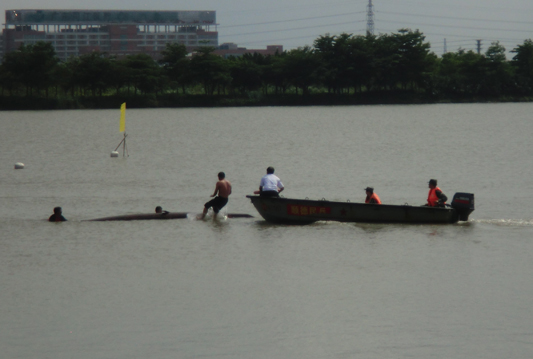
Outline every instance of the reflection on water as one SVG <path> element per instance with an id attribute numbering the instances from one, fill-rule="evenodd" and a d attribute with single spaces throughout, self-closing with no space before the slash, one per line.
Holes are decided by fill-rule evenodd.
<path id="1" fill-rule="evenodd" d="M 459 105 L 127 110 L 129 158 L 109 158 L 109 154 L 120 140 L 118 111 L 3 112 L 0 118 L 0 199 L 0 312 L 0 343 L 5 357 L 102 358 L 202 358 L 298 358 L 351 357 L 476 358 L 529 357 L 531 349 L 526 339 L 532 329 L 533 317 L 529 308 L 533 290 L 530 279 L 533 274 L 532 190 L 529 139 L 533 129 L 532 104 L 470 104 Z M 267 166 L 273 166 L 286 187 L 286 197 L 363 202 L 365 186 L 373 186 L 384 203 L 417 205 L 426 202 L 428 178 L 438 178 L 440 186 L 450 199 L 455 192 L 474 192 L 477 204 L 469 222 L 450 225 L 397 225 L 316 222 L 305 226 L 268 224 L 258 216 L 246 195 L 256 190 Z M 224 171 L 234 187 L 225 213 L 250 213 L 254 218 L 195 219 L 214 188 L 218 171 Z M 172 212 L 189 212 L 187 219 L 162 221 L 84 222 L 88 219 L 136 213 L 151 213 L 157 205 Z M 54 206 L 61 206 L 68 222 L 57 224 L 46 222 Z M 25 170 L 13 170 L 15 162 L 24 162 Z"/>

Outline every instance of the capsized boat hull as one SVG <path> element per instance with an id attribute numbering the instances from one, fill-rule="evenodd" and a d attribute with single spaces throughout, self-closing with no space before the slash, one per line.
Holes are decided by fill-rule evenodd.
<path id="1" fill-rule="evenodd" d="M 125 215 L 106 217 L 88 220 L 91 221 L 121 221 L 142 220 L 161 220 L 176 219 L 180 219 L 187 218 L 187 212 L 169 212 L 167 213 L 142 213 Z"/>
<path id="2" fill-rule="evenodd" d="M 187 212 L 169 212 L 165 213 L 145 213 L 115 216 L 110 217 L 106 217 L 88 220 L 89 221 L 120 221 L 143 220 L 160 220 L 179 219 L 183 219 L 187 218 Z M 234 213 L 230 213 L 225 216 L 231 218 L 252 218 L 254 217 L 248 214 Z"/>
<path id="3" fill-rule="evenodd" d="M 372 204 L 318 200 L 283 198 L 272 198 L 247 195 L 259 213 L 266 221 L 276 223 L 306 224 L 318 221 L 359 222 L 368 223 L 391 223 L 438 224 L 455 223 L 460 220 L 466 220 L 473 209 L 473 198 L 472 202 L 472 209 L 466 214 L 452 207 L 433 207 L 402 205 Z"/>

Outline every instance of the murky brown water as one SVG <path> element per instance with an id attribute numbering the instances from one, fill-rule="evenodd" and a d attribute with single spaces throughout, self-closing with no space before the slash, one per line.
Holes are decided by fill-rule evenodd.
<path id="1" fill-rule="evenodd" d="M 8 358 L 284 358 L 529 358 L 533 315 L 529 305 L 533 294 L 533 212 L 532 149 L 530 144 L 532 104 L 459 105 L 127 110 L 128 158 L 108 156 L 120 141 L 117 111 L 0 112 L 0 348 Z M 321 223 L 302 227 L 270 225 L 258 218 L 202 222 L 193 220 L 213 191 L 217 172 L 225 171 L 234 188 L 227 211 L 257 215 L 245 195 L 257 189 L 260 178 L 271 164 L 286 185 L 285 196 L 363 201 L 365 186 L 373 186 L 384 203 L 424 204 L 429 178 L 436 178 L 447 196 L 463 191 L 476 193 L 476 210 L 467 224 L 424 226 Z M 91 218 L 151 211 L 158 205 L 169 211 L 191 212 L 191 219 L 165 221 L 83 222 Z M 68 222 L 55 225 L 46 221 L 54 206 L 62 206 Z M 13 170 L 14 162 L 24 162 L 26 169 Z"/>

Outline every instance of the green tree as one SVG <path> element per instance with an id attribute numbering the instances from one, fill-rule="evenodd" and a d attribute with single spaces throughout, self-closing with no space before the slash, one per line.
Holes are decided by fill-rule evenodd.
<path id="1" fill-rule="evenodd" d="M 417 30 L 413 32 L 409 29 L 400 29 L 397 34 L 393 34 L 388 37 L 388 42 L 392 51 L 392 63 L 393 65 L 391 69 L 395 74 L 388 74 L 396 80 L 398 85 L 405 89 L 409 88 L 413 90 L 420 89 L 426 89 L 430 77 L 436 63 L 436 56 L 430 52 L 430 44 L 425 42 L 425 36 Z"/>
<path id="2" fill-rule="evenodd" d="M 517 54 L 512 58 L 512 65 L 515 70 L 515 74 L 516 82 L 519 87 L 523 93 L 531 94 L 533 91 L 533 41 L 530 39 L 525 40 L 523 44 L 519 45 L 514 49 L 510 52 Z"/>
<path id="3" fill-rule="evenodd" d="M 129 80 L 128 77 L 130 73 L 130 69 L 127 67 L 127 63 L 126 59 L 118 59 L 113 56 L 110 60 L 111 69 L 109 78 L 108 79 L 110 86 L 114 88 L 116 94 L 118 95 L 123 87 L 127 85 Z M 128 91 L 129 93 L 129 86 Z"/>
<path id="4" fill-rule="evenodd" d="M 212 47 L 202 47 L 197 50 L 197 54 L 191 59 L 191 71 L 195 80 L 203 86 L 205 94 L 212 96 L 215 91 L 224 92 L 226 86 L 230 84 L 232 79 L 231 78 L 228 62 L 219 56 L 213 54 L 214 48 Z"/>
<path id="5" fill-rule="evenodd" d="M 41 90 L 45 90 L 46 97 L 48 97 L 48 88 L 53 85 L 54 81 L 53 75 L 56 67 L 59 61 L 56 55 L 54 48 L 51 43 L 37 42 L 38 43 L 27 45 L 22 44 L 17 51 L 7 53 L 4 58 L 3 66 L 13 84 L 20 83 L 25 87 L 27 96 L 34 95 L 35 89 L 38 95 Z"/>
<path id="6" fill-rule="evenodd" d="M 273 56 L 267 56 L 265 59 L 265 63 L 262 67 L 262 82 L 265 88 L 265 93 L 268 93 L 268 87 L 273 88 L 276 95 L 285 93 L 289 85 L 289 76 L 287 68 L 285 65 L 285 62 L 287 58 L 287 52 L 279 53 Z"/>
<path id="7" fill-rule="evenodd" d="M 246 54 L 237 58 L 231 57 L 229 61 L 230 67 L 230 74 L 232 79 L 231 86 L 242 94 L 260 89 L 262 85 L 262 69 L 256 62 L 257 57 L 249 54 Z"/>
<path id="8" fill-rule="evenodd" d="M 9 64 L 14 60 L 11 56 L 6 56 L 6 57 L 0 66 L 0 85 L 2 92 L 1 94 L 4 95 L 4 91 L 7 90 L 10 96 L 13 96 L 20 85 L 20 80 L 19 76 L 17 76 L 16 72 L 13 72 L 13 63 Z"/>
<path id="9" fill-rule="evenodd" d="M 251 53 L 253 54 L 248 53 L 243 55 L 242 58 L 248 62 L 254 64 L 258 67 L 257 72 L 260 76 L 259 80 L 261 84 L 262 90 L 264 94 L 268 94 L 269 87 L 269 80 L 266 75 L 266 71 L 267 73 L 271 67 L 272 63 L 272 59 L 277 56 L 280 56 L 280 54 L 277 50 L 274 55 L 267 55 L 265 56 L 261 54 L 257 53 Z"/>
<path id="10" fill-rule="evenodd" d="M 47 97 L 48 97 L 48 91 L 49 87 L 54 85 L 55 80 L 53 76 L 55 69 L 59 62 L 52 43 L 38 42 L 33 45 L 29 45 L 31 54 L 29 64 L 31 71 L 31 79 L 29 82 L 39 91 L 44 89 Z"/>
<path id="11" fill-rule="evenodd" d="M 187 57 L 188 53 L 186 47 L 180 44 L 173 44 L 167 43 L 165 50 L 162 51 L 162 58 L 159 63 L 163 66 L 166 75 L 170 81 L 170 87 L 176 90 L 181 86 L 184 93 L 185 91 L 185 87 L 191 82 L 190 71 L 190 59 Z"/>
<path id="12" fill-rule="evenodd" d="M 87 89 L 91 92 L 92 96 L 96 96 L 97 95 L 102 96 L 105 91 L 112 85 L 110 81 L 112 74 L 112 66 L 111 61 L 106 54 L 96 52 L 90 53 L 79 57 L 79 62 L 76 69 L 76 81 L 82 88 Z"/>
<path id="13" fill-rule="evenodd" d="M 486 74 L 484 69 L 486 60 L 484 56 L 476 53 L 471 50 L 465 52 L 464 50 L 459 50 L 458 55 L 459 64 L 458 65 L 458 70 L 460 81 L 460 87 L 463 93 L 469 95 L 478 95 L 481 93 L 485 75 Z"/>
<path id="14" fill-rule="evenodd" d="M 337 53 L 337 36 L 333 36 L 326 34 L 327 35 L 321 36 L 314 41 L 314 47 L 318 62 L 318 66 L 315 73 L 318 81 L 325 87 L 327 88 L 328 93 L 339 93 L 341 90 L 343 79 L 341 75 L 342 67 L 340 64 L 344 59 L 340 59 L 340 54 Z"/>
<path id="15" fill-rule="evenodd" d="M 511 88 L 512 72 L 512 68 L 510 64 L 506 59 L 505 53 L 506 49 L 498 42 L 493 42 L 489 47 L 485 54 L 486 60 L 486 75 L 484 79 L 483 93 L 490 96 L 500 96 L 507 93 Z"/>
<path id="16" fill-rule="evenodd" d="M 311 86 L 317 83 L 317 68 L 319 68 L 319 59 L 315 54 L 314 50 L 308 46 L 305 47 L 294 49 L 288 52 L 284 63 L 289 83 L 298 89 L 301 89 L 304 96 L 308 95 Z"/>
<path id="17" fill-rule="evenodd" d="M 317 79 L 331 92 L 339 94 L 345 91 L 349 91 L 351 86 L 356 90 L 361 88 L 368 70 L 368 61 L 367 50 L 364 38 L 360 36 L 354 37 L 350 34 L 343 33 L 338 36 L 330 36 L 328 35 L 319 37 L 314 43 L 315 52 L 318 58 L 318 67 L 316 73 Z"/>
<path id="18" fill-rule="evenodd" d="M 486 75 L 486 71 L 487 59 L 482 55 L 476 53 L 470 50 L 459 49 L 456 53 L 451 52 L 444 54 L 438 62 L 434 77 L 436 84 L 437 92 L 449 96 L 456 96 L 467 97 L 476 96 L 482 94 Z"/>
<path id="19" fill-rule="evenodd" d="M 59 94 L 67 95 L 69 94 L 70 88 L 72 81 L 73 74 L 69 67 L 67 66 L 68 62 L 60 62 L 56 67 L 53 75 L 55 79 L 55 97 L 58 98 L 62 95 Z"/>
<path id="20" fill-rule="evenodd" d="M 146 54 L 138 54 L 136 55 L 127 55 L 123 62 L 125 76 L 127 76 L 128 84 L 134 88 L 134 94 L 136 95 L 138 90 L 139 91 L 144 94 L 156 93 L 161 91 L 163 83 L 162 70 L 160 66 L 155 62 L 153 58 Z"/>
<path id="21" fill-rule="evenodd" d="M 80 84 L 78 81 L 78 77 L 77 75 L 79 71 L 78 69 L 80 62 L 79 57 L 70 57 L 68 60 L 59 64 L 57 71 L 58 86 L 62 89 L 65 94 L 70 93 L 70 97 L 75 97 L 80 89 Z"/>
<path id="22" fill-rule="evenodd" d="M 351 61 L 351 68 L 353 69 L 350 74 L 351 78 L 351 84 L 357 91 L 361 92 L 363 88 L 368 89 L 372 87 L 375 70 L 374 63 L 375 53 L 373 44 L 375 43 L 376 36 L 366 34 L 368 35 L 352 37 L 349 42 Z"/>
<path id="23" fill-rule="evenodd" d="M 459 53 L 447 52 L 438 60 L 434 78 L 436 82 L 437 91 L 448 96 L 458 94 L 464 91 L 463 84 L 464 80 L 463 80 L 459 71 L 461 60 Z"/>

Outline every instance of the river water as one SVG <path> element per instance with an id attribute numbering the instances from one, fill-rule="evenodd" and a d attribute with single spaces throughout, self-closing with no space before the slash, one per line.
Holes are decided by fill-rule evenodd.
<path id="1" fill-rule="evenodd" d="M 422 358 L 530 358 L 533 353 L 533 198 L 532 163 L 533 103 L 447 105 L 127 110 L 126 130 L 129 157 L 109 157 L 122 138 L 119 128 L 119 110 L 95 110 L 20 112 L 0 112 L 0 347 L 4 358 L 96 359 L 169 358 Z M 267 166 L 273 166 L 286 187 L 285 197 L 363 201 L 365 186 L 373 186 L 385 204 L 424 204 L 429 178 L 438 178 L 440 188 L 451 198 L 455 192 L 475 192 L 476 208 L 468 222 L 451 225 L 397 225 L 321 223 L 305 226 L 269 225 L 262 220 L 245 196 L 256 190 Z M 194 221 L 214 189 L 217 172 L 224 171 L 234 187 L 226 212 L 252 214 L 254 218 Z M 158 204 L 168 211 L 191 212 L 190 218 L 166 221 L 86 222 L 92 218 L 152 211 Z M 46 221 L 54 206 L 61 206 L 68 222 L 54 224 Z M 23 162 L 26 168 L 14 170 L 15 162 Z"/>

